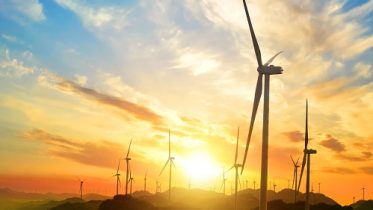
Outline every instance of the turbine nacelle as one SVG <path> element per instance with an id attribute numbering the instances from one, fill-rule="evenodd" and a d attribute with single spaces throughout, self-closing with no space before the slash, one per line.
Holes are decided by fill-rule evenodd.
<path id="1" fill-rule="evenodd" d="M 278 74 L 282 74 L 283 71 L 282 67 L 279 66 L 269 65 L 270 66 L 266 66 L 258 67 L 257 71 L 262 74 L 271 75 Z"/>
<path id="2" fill-rule="evenodd" d="M 311 149 L 307 149 L 303 151 L 307 154 L 315 154 L 318 152 L 315 150 Z"/>

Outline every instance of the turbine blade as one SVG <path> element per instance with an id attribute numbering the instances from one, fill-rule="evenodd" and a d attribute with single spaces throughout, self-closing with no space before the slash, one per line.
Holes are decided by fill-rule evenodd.
<path id="1" fill-rule="evenodd" d="M 306 152 L 304 152 L 303 161 L 302 162 L 301 173 L 300 174 L 298 187 L 297 191 L 299 192 L 299 191 L 301 184 L 303 173 L 306 162 Z"/>
<path id="2" fill-rule="evenodd" d="M 284 51 L 281 51 L 277 53 L 267 61 L 264 65 L 265 66 L 267 66 L 272 63 L 275 58 Z"/>
<path id="3" fill-rule="evenodd" d="M 300 158 L 299 156 L 296 162 L 296 165 L 298 165 L 299 159 Z"/>
<path id="4" fill-rule="evenodd" d="M 174 160 L 171 160 L 171 164 L 176 170 L 176 166 L 173 161 Z"/>
<path id="5" fill-rule="evenodd" d="M 163 172 L 170 160 L 171 159 L 167 159 L 167 160 L 159 175 L 160 176 Z"/>
<path id="6" fill-rule="evenodd" d="M 294 165 L 296 164 L 292 156 L 290 155 L 292 161 Z"/>
<path id="7" fill-rule="evenodd" d="M 128 149 L 126 157 L 127 159 L 129 156 L 130 150 L 132 142 L 132 139 L 131 139 Z"/>
<path id="8" fill-rule="evenodd" d="M 254 30 L 252 24 L 247 7 L 246 2 L 247 1 L 243 0 L 243 2 L 247 19 L 250 29 L 250 31 L 254 48 L 258 64 L 258 67 L 260 67 L 262 66 L 262 62 L 260 49 L 256 38 Z"/>
<path id="9" fill-rule="evenodd" d="M 238 155 L 238 151 L 239 137 L 239 128 L 238 126 L 237 135 L 236 149 L 235 152 L 235 159 L 234 164 L 238 163 L 237 162 Z"/>
<path id="10" fill-rule="evenodd" d="M 236 166 L 234 165 L 226 171 L 224 172 L 229 172 L 231 170 Z"/>
<path id="11" fill-rule="evenodd" d="M 256 88 L 256 92 L 255 93 L 253 106 L 251 119 L 250 124 L 249 132 L 248 135 L 246 145 L 243 162 L 241 170 L 241 175 L 244 169 L 248 150 L 251 139 L 253 128 L 256 116 L 257 111 L 262 93 L 262 74 L 259 74 L 258 76 Z"/>
<path id="12" fill-rule="evenodd" d="M 171 149 L 170 136 L 170 129 L 169 131 L 169 159 L 171 156 Z"/>
<path id="13" fill-rule="evenodd" d="M 117 170 L 117 174 L 118 174 L 120 165 L 121 159 L 119 159 Z"/>
<path id="14" fill-rule="evenodd" d="M 308 100 L 306 100 L 306 115 L 305 130 L 305 150 L 307 149 L 308 143 Z"/>

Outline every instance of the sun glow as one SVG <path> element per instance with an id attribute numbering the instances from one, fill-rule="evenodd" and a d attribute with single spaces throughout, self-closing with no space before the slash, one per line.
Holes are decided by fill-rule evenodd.
<path id="1" fill-rule="evenodd" d="M 199 154 L 194 154 L 185 158 L 183 162 L 183 168 L 186 174 L 190 178 L 192 183 L 205 184 L 209 183 L 215 180 L 220 176 L 221 170 L 219 166 L 211 158 L 208 154 L 204 153 L 197 153 Z"/>

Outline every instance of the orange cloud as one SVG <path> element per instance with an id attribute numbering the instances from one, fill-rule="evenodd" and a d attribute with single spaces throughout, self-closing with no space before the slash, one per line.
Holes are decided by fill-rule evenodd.
<path id="1" fill-rule="evenodd" d="M 58 135 L 52 134 L 40 129 L 33 129 L 20 135 L 25 139 L 37 141 L 41 141 L 46 144 L 50 146 L 49 150 L 50 154 L 84 164 L 89 165 L 103 167 L 108 168 L 112 168 L 114 163 L 116 163 L 118 158 L 124 154 L 124 148 L 119 144 L 107 141 L 99 141 L 99 143 L 86 142 L 80 143 L 76 143 L 80 141 L 66 138 Z"/>

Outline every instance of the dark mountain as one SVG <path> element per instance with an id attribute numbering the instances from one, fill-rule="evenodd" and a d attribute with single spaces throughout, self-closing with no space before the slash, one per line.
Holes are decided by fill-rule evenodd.
<path id="1" fill-rule="evenodd" d="M 278 192 L 275 192 L 271 190 L 268 191 L 268 199 L 269 201 L 274 200 L 281 200 L 287 203 L 293 203 L 294 201 L 294 194 L 295 196 L 294 190 L 288 189 L 284 189 Z M 311 191 L 310 196 L 310 204 L 326 203 L 327 204 L 334 205 L 338 204 L 337 202 L 330 198 L 322 194 L 316 193 L 312 193 Z M 243 194 L 247 195 L 248 194 L 252 196 L 257 199 L 259 199 L 259 190 L 247 189 L 246 190 L 240 191 L 239 194 Z M 305 194 L 303 193 L 298 193 L 297 197 L 297 201 L 304 201 L 305 199 Z"/>
<path id="2" fill-rule="evenodd" d="M 273 200 L 269 202 L 268 201 L 267 209 L 270 210 L 304 210 L 304 206 L 305 204 L 304 202 L 290 203 L 285 203 L 284 201 L 280 200 Z M 323 203 L 318 203 L 320 204 L 312 205 L 310 206 L 310 210 L 353 210 L 353 208 L 349 206 L 341 206 L 337 204 L 335 205 L 331 205 Z M 257 207 L 252 210 L 258 210 L 259 208 Z"/>
<path id="3" fill-rule="evenodd" d="M 99 206 L 99 210 L 156 210 L 158 209 L 151 204 L 142 200 L 140 200 L 128 195 L 117 195 L 112 199 L 106 200 L 102 202 Z M 70 209 L 68 210 L 72 210 L 74 209 Z"/>
<path id="4" fill-rule="evenodd" d="M 353 209 L 354 210 L 373 210 L 373 200 L 359 200 L 359 201 L 355 203 L 350 205 Z"/>

